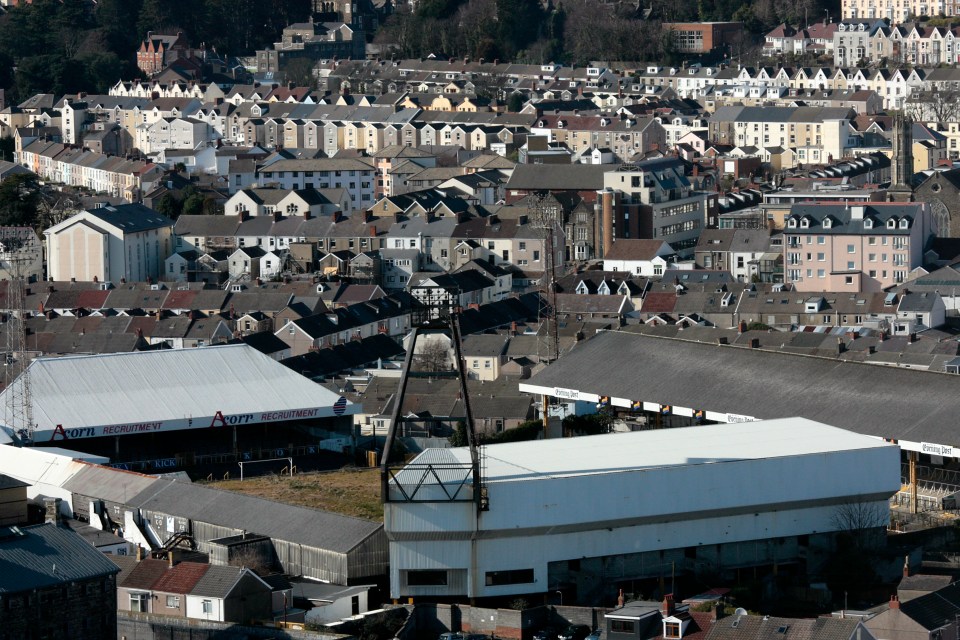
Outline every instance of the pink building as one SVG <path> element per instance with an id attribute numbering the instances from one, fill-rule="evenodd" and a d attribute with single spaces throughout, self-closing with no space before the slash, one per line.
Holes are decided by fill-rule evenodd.
<path id="1" fill-rule="evenodd" d="M 910 271 L 922 265 L 924 252 L 929 242 L 936 234 L 936 228 L 927 203 L 874 203 L 848 206 L 837 204 L 808 203 L 793 205 L 784 228 L 784 258 L 785 280 L 801 292 L 847 292 L 878 291 L 905 281 Z"/>

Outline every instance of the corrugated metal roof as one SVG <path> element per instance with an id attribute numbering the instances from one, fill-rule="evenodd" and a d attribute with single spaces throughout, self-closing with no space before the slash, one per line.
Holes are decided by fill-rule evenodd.
<path id="1" fill-rule="evenodd" d="M 822 421 L 859 433 L 914 442 L 960 443 L 956 421 L 959 377 L 955 376 L 780 353 L 767 350 L 726 347 L 610 330 L 589 340 L 519 386 L 525 391 L 529 386 L 572 389 L 594 394 L 766 418 L 799 416 Z M 659 372 L 656 376 L 627 375 L 642 361 L 645 370 Z M 711 375 L 690 375 L 690 371 L 710 371 Z"/>
<path id="2" fill-rule="evenodd" d="M 345 554 L 370 536 L 382 530 L 382 524 L 323 511 L 281 503 L 247 495 L 164 479 L 161 479 L 128 501 L 129 505 L 142 509 L 235 529 L 253 531 L 269 537 Z"/>
<path id="3" fill-rule="evenodd" d="M 82 465 L 80 470 L 63 484 L 64 488 L 75 494 L 98 498 L 106 501 L 124 504 L 131 498 L 141 493 L 157 482 L 159 478 L 134 472 L 85 463 L 77 463 Z"/>
<path id="4" fill-rule="evenodd" d="M 90 545 L 75 532 L 49 524 L 18 528 L 0 528 L 0 593 L 15 593 L 74 581 L 91 579 L 118 573 L 120 569 L 102 553 Z"/>
<path id="5" fill-rule="evenodd" d="M 205 348 L 35 359 L 24 374 L 29 376 L 37 431 L 52 430 L 57 425 L 72 428 L 209 417 L 221 412 L 226 415 L 331 407 L 338 398 L 336 394 L 301 376 L 247 345 L 231 345 Z M 22 376 L 14 382 L 14 389 L 23 385 Z M 9 390 L 0 395 L 0 402 L 4 401 Z M 344 413 L 354 413 L 349 405 Z M 13 424 L 18 429 L 24 425 Z"/>
<path id="6" fill-rule="evenodd" d="M 614 473 L 637 470 L 784 457 L 893 446 L 882 441 L 802 418 L 786 419 L 646 431 L 489 445 L 482 447 L 482 465 L 485 482 L 500 482 Z M 412 461 L 413 466 L 422 462 L 454 459 L 461 463 L 469 463 L 469 448 L 427 450 Z"/>

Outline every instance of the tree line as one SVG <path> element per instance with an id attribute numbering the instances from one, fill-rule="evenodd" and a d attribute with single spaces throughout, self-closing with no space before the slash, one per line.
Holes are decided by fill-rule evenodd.
<path id="1" fill-rule="evenodd" d="M 587 0 L 548 0 L 544 4 L 538 0 L 420 0 L 413 11 L 399 11 L 387 21 L 377 38 L 378 42 L 397 45 L 404 57 L 424 57 L 431 54 L 542 64 L 550 61 L 583 65 L 595 60 L 657 61 L 675 65 L 681 58 L 673 50 L 663 22 L 710 21 L 742 21 L 749 40 L 755 40 L 782 22 L 800 26 L 826 18 L 827 0 L 798 0 L 788 3 L 777 0 L 700 0 L 694 2 L 677 2 L 673 0 L 653 0 L 639 4 L 615 1 Z"/>
<path id="2" fill-rule="evenodd" d="M 162 33 L 183 32 L 194 47 L 203 46 L 222 55 L 246 55 L 277 40 L 284 26 L 290 23 L 309 19 L 311 0 L 102 0 L 92 4 L 89 0 L 35 0 L 31 3 L 9 8 L 0 19 L 0 87 L 8 91 L 12 100 L 22 100 L 36 93 L 104 92 L 118 80 L 140 77 L 135 61 L 135 53 L 147 32 Z"/>

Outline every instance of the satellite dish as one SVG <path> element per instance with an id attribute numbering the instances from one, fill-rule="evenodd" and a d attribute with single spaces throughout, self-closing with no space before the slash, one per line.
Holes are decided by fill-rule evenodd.
<path id="1" fill-rule="evenodd" d="M 748 615 L 748 614 L 747 610 L 741 607 L 735 610 L 734 614 L 738 616 L 744 616 Z"/>

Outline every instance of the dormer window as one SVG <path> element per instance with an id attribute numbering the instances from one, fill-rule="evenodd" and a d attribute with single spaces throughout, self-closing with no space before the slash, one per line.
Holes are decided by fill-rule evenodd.
<path id="1" fill-rule="evenodd" d="M 899 228 L 902 229 L 908 229 L 909 227 L 909 219 L 905 218 L 899 221 Z"/>
<path id="2" fill-rule="evenodd" d="M 800 220 L 800 227 L 803 228 L 809 228 L 810 224 L 809 223 L 809 219 L 805 217 Z"/>
<path id="3" fill-rule="evenodd" d="M 791 228 L 796 228 L 797 226 L 797 219 L 795 218 L 790 218 L 788 222 L 788 227 Z"/>
<path id="4" fill-rule="evenodd" d="M 890 218 L 889 220 L 888 218 L 886 225 L 887 229 L 895 229 L 896 227 L 897 220 L 894 218 Z"/>
<path id="5" fill-rule="evenodd" d="M 863 223 L 864 229 L 872 229 L 873 227 L 873 223 L 872 219 L 868 218 L 864 218 Z"/>
<path id="6" fill-rule="evenodd" d="M 832 227 L 832 220 L 828 217 L 824 218 L 824 219 L 822 223 L 822 227 L 826 229 L 828 229 Z"/>
<path id="7" fill-rule="evenodd" d="M 664 638 L 673 639 L 679 639 L 681 636 L 681 626 L 679 622 L 672 622 L 664 621 Z"/>

